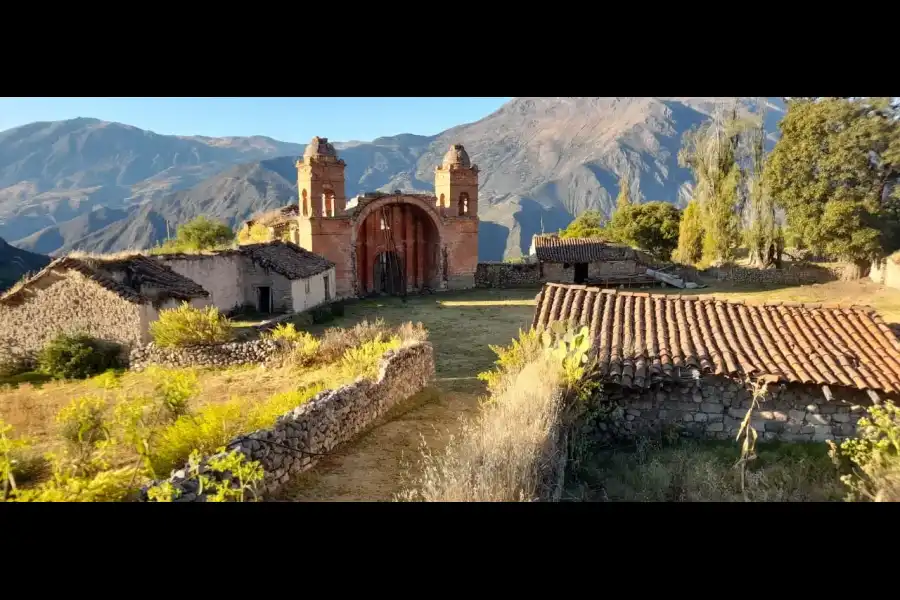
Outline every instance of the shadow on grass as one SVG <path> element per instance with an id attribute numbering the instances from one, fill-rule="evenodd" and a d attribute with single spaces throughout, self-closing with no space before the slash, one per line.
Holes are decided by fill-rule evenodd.
<path id="1" fill-rule="evenodd" d="M 51 376 L 46 374 L 34 371 L 30 371 L 8 376 L 0 377 L 0 386 L 9 385 L 16 387 L 22 383 L 28 383 L 34 385 L 39 385 L 52 380 Z"/>

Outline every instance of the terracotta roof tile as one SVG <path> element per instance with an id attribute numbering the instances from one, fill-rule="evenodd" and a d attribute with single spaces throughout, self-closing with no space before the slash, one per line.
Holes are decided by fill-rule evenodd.
<path id="1" fill-rule="evenodd" d="M 618 260 L 637 259 L 638 257 L 635 251 L 628 246 L 612 245 L 599 238 L 562 238 L 550 235 L 540 235 L 534 237 L 534 246 L 537 259 L 544 262 L 561 263 L 580 263 L 610 260 Z"/>
<path id="2" fill-rule="evenodd" d="M 239 247 L 237 251 L 264 267 L 268 268 L 292 280 L 311 277 L 332 268 L 334 264 L 323 257 L 290 242 L 275 241 L 266 243 L 244 245 Z"/>
<path id="3" fill-rule="evenodd" d="M 900 392 L 900 339 L 872 308 L 777 302 L 754 304 L 706 296 L 658 295 L 551 283 L 544 286 L 535 309 L 533 325 L 541 329 L 555 321 L 571 321 L 589 327 L 603 378 L 628 387 L 645 387 L 656 381 L 693 376 L 684 369 L 733 377 L 771 375 L 784 382 L 843 386 L 894 393 Z"/>

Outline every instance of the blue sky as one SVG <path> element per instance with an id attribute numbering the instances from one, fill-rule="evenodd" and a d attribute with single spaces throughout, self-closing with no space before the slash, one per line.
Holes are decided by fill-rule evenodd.
<path id="1" fill-rule="evenodd" d="M 0 131 L 37 121 L 51 121 L 82 117 L 89 117 L 124 123 L 163 134 L 222 136 L 265 135 L 282 141 L 306 143 L 316 134 L 337 141 L 361 140 L 368 141 L 378 137 L 407 133 L 433 135 L 450 127 L 484 118 L 511 98 L 384 98 L 334 98 L 0 98 Z"/>

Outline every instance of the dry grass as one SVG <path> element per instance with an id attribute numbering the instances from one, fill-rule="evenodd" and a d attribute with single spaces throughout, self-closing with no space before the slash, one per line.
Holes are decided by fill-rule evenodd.
<path id="1" fill-rule="evenodd" d="M 436 453 L 426 447 L 423 451 L 424 468 L 411 487 L 398 496 L 401 500 L 437 502 L 452 501 L 475 502 L 532 501 L 540 495 L 541 487 L 557 458 L 552 438 L 559 418 L 561 396 L 558 392 L 562 379 L 561 369 L 549 357 L 544 356 L 526 365 L 520 372 L 507 378 L 487 403 L 478 417 L 463 424 L 458 434 L 452 437 L 444 450 Z"/>
<path id="2" fill-rule="evenodd" d="M 765 443 L 757 446 L 758 458 L 749 464 L 745 490 L 741 489 L 740 471 L 735 466 L 740 454 L 738 445 L 733 442 L 705 442 L 681 441 L 669 446 L 643 439 L 632 448 L 599 452 L 576 473 L 567 490 L 568 499 L 583 501 L 680 502 L 786 502 L 841 501 L 847 492 L 839 480 L 836 468 L 827 455 L 827 450 L 822 444 L 787 444 Z"/>

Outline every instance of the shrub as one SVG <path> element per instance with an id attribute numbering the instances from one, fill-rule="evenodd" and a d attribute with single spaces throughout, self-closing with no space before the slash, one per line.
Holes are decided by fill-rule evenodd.
<path id="1" fill-rule="evenodd" d="M 321 324 L 329 322 L 333 320 L 334 316 L 330 307 L 326 306 L 315 307 L 311 312 L 312 318 L 314 324 Z"/>
<path id="2" fill-rule="evenodd" d="M 155 381 L 155 393 L 162 406 L 171 418 L 176 418 L 188 414 L 188 401 L 199 394 L 200 388 L 196 373 L 190 370 L 176 369 L 165 369 L 157 366 L 153 366 L 148 369 L 150 377 Z"/>
<path id="3" fill-rule="evenodd" d="M 244 454 L 235 450 L 226 452 L 224 448 L 220 448 L 215 456 L 211 457 L 206 464 L 208 471 L 217 474 L 212 477 L 205 473 L 200 473 L 201 457 L 199 451 L 192 452 L 188 460 L 189 479 L 197 481 L 197 495 L 206 494 L 209 502 L 217 502 L 244 501 L 248 491 L 252 494 L 253 500 L 258 500 L 257 487 L 264 478 L 264 471 L 257 461 L 248 461 Z M 167 481 L 148 489 L 148 499 L 155 502 L 171 502 L 178 498 L 179 492 Z"/>
<path id="4" fill-rule="evenodd" d="M 515 373 L 505 377 L 495 385 L 491 401 L 484 406 L 478 417 L 464 424 L 459 434 L 451 438 L 442 454 L 436 455 L 423 448 L 423 470 L 408 489 L 398 495 L 398 500 L 435 502 L 458 501 L 532 501 L 546 495 L 548 476 L 553 472 L 559 453 L 566 451 L 555 443 L 555 428 L 559 418 L 561 395 L 557 393 L 563 380 L 561 366 L 546 353 L 527 363 Z"/>
<path id="5" fill-rule="evenodd" d="M 316 358 L 320 345 L 320 341 L 307 332 L 301 332 L 293 345 L 291 355 L 291 360 L 296 364 L 303 366 L 311 364 Z"/>
<path id="6" fill-rule="evenodd" d="M 216 307 L 195 308 L 184 302 L 180 307 L 161 311 L 158 320 L 150 324 L 150 331 L 155 343 L 160 346 L 186 346 L 224 343 L 230 340 L 233 334 L 230 320 L 219 312 Z"/>
<path id="7" fill-rule="evenodd" d="M 334 317 L 343 317 L 345 314 L 345 306 L 342 301 L 338 301 L 331 304 L 331 312 Z"/>
<path id="8" fill-rule="evenodd" d="M 428 338 L 428 333 L 421 322 L 414 324 L 411 322 L 405 322 L 397 328 L 397 333 L 404 344 L 409 344 L 417 342 L 425 342 Z"/>
<path id="9" fill-rule="evenodd" d="M 240 398 L 234 398 L 228 401 L 203 407 L 193 415 L 179 417 L 175 422 L 161 430 L 155 438 L 149 459 L 154 475 L 163 475 L 183 465 L 193 450 L 197 450 L 202 454 L 210 454 L 243 432 L 243 412 L 247 402 Z"/>
<path id="10" fill-rule="evenodd" d="M 375 339 L 363 343 L 356 347 L 346 350 L 339 364 L 339 371 L 344 378 L 351 379 L 362 377 L 373 379 L 377 377 L 380 360 L 386 351 L 400 347 L 401 341 L 398 336 L 385 337 L 380 334 Z"/>
<path id="11" fill-rule="evenodd" d="M 121 350 L 119 346 L 94 339 L 86 335 L 78 334 L 62 334 L 50 341 L 39 354 L 38 363 L 42 372 L 57 379 L 81 379 L 104 372 L 108 369 L 118 367 L 118 360 Z"/>
<path id="12" fill-rule="evenodd" d="M 271 427 L 279 417 L 300 406 L 325 389 L 324 385 L 315 385 L 304 389 L 276 394 L 265 401 L 255 405 L 250 410 L 244 430 L 247 431 Z"/>
<path id="13" fill-rule="evenodd" d="M 344 328 L 336 327 L 327 329 L 324 333 L 320 343 L 319 356 L 322 361 L 327 363 L 340 359 L 348 349 L 355 347 L 374 340 L 380 336 L 381 338 L 390 337 L 392 332 L 383 319 L 378 319 L 372 322 L 365 320 L 361 321 L 351 328 Z"/>
<path id="14" fill-rule="evenodd" d="M 868 411 L 868 416 L 860 419 L 857 425 L 858 437 L 843 441 L 839 447 L 829 440 L 830 454 L 835 463 L 849 472 L 841 476 L 841 480 L 849 489 L 848 499 L 858 501 L 892 502 L 900 501 L 900 409 L 890 401 L 886 401 L 880 406 L 872 406 Z"/>
<path id="15" fill-rule="evenodd" d="M 7 424 L 0 420 L 0 487 L 3 491 L 3 496 L 5 499 L 10 490 L 16 490 L 17 482 L 16 477 L 17 457 L 17 453 L 28 446 L 27 440 L 11 437 L 12 426 Z"/>
<path id="16" fill-rule="evenodd" d="M 535 360 L 540 356 L 544 349 L 540 332 L 534 329 L 526 331 L 520 330 L 518 338 L 512 340 L 511 344 L 506 347 L 492 345 L 488 346 L 498 357 L 495 363 L 496 367 L 490 371 L 479 373 L 478 378 L 487 384 L 488 390 L 492 393 L 499 390 L 505 377 L 516 374 L 523 369 L 525 365 Z"/>
<path id="17" fill-rule="evenodd" d="M 60 436 L 67 441 L 77 445 L 82 444 L 93 445 L 99 442 L 110 438 L 110 431 L 104 417 L 106 402 L 101 398 L 93 396 L 89 396 L 74 399 L 58 413 L 56 420 L 60 428 Z"/>

